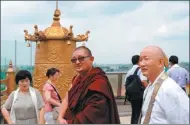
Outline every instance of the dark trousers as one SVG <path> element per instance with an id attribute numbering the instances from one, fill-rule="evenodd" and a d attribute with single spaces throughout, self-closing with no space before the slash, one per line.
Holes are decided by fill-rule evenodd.
<path id="1" fill-rule="evenodd" d="M 138 99 L 140 100 L 133 100 L 131 101 L 132 113 L 131 120 L 131 124 L 138 124 L 138 121 L 140 114 L 142 106 L 142 103 L 143 99 Z"/>

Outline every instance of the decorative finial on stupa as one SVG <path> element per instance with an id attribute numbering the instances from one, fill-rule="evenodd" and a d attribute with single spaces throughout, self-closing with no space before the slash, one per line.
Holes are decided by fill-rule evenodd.
<path id="1" fill-rule="evenodd" d="M 13 67 L 12 62 L 10 59 L 9 65 L 7 71 L 8 72 L 13 72 L 14 71 Z"/>
<path id="2" fill-rule="evenodd" d="M 60 17 L 59 17 L 61 14 L 60 10 L 58 8 L 58 0 L 56 2 L 56 9 L 54 13 L 54 17 L 53 20 L 55 21 L 59 21 L 60 19 Z"/>
<path id="3" fill-rule="evenodd" d="M 58 9 L 58 0 L 56 0 L 56 9 Z"/>

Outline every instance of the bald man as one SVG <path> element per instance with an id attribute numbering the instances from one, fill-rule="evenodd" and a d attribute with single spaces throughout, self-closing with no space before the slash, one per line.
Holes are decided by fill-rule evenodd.
<path id="1" fill-rule="evenodd" d="M 179 86 L 176 82 L 169 77 L 167 75 L 164 71 L 164 61 L 165 55 L 161 48 L 160 48 L 156 46 L 149 46 L 145 48 L 141 51 L 140 58 L 140 62 L 139 64 L 143 74 L 145 76 L 149 79 L 150 83 L 149 84 L 145 90 L 143 100 L 142 112 L 141 113 L 140 122 L 144 124 L 189 124 L 189 99 L 188 97 Z"/>

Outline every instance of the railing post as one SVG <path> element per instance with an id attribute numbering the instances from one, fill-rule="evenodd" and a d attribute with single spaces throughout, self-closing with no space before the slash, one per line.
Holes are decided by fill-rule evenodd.
<path id="1" fill-rule="evenodd" d="M 10 61 L 9 64 L 9 66 L 6 73 L 7 73 L 7 76 L 5 76 L 9 78 L 8 79 L 6 86 L 7 84 L 7 92 L 8 96 L 12 91 L 14 91 L 16 86 L 15 83 L 15 72 L 13 68 L 12 61 Z"/>
<path id="2" fill-rule="evenodd" d="M 122 83 L 122 73 L 118 73 L 118 84 L 117 97 L 121 97 Z"/>

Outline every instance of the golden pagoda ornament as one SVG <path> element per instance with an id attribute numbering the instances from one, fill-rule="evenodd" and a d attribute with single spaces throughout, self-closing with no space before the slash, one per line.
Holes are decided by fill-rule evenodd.
<path id="1" fill-rule="evenodd" d="M 60 17 L 61 13 L 59 9 L 58 8 L 58 2 L 57 0 L 56 9 L 54 13 L 54 16 L 52 25 L 43 31 L 39 31 L 38 27 L 36 24 L 34 27 L 35 30 L 33 35 L 28 34 L 28 30 L 24 30 L 25 34 L 25 41 L 37 42 L 36 43 L 35 62 L 34 66 L 33 79 L 33 86 L 42 92 L 43 86 L 47 78 L 45 75 L 48 69 L 54 67 L 59 69 L 61 74 L 61 75 L 56 85 L 60 94 L 63 98 L 69 87 L 72 79 L 75 74 L 75 72 L 72 66 L 72 64 L 70 60 L 72 55 L 72 53 L 76 47 L 76 42 L 79 42 L 88 41 L 88 38 L 90 31 L 87 31 L 84 35 L 80 35 L 74 36 L 73 32 L 72 31 L 73 27 L 71 24 L 68 30 L 67 28 L 61 26 L 60 21 Z"/>

